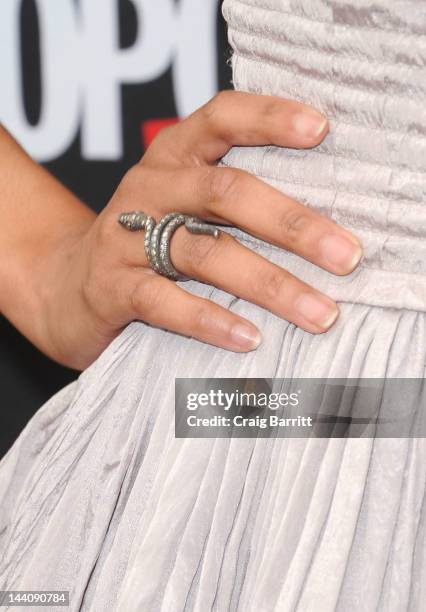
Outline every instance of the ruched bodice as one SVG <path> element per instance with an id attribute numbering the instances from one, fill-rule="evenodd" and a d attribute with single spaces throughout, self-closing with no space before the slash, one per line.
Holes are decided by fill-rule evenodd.
<path id="1" fill-rule="evenodd" d="M 311 150 L 295 150 L 266 147 L 233 150 L 223 162 L 250 171 L 287 193 L 351 229 L 363 242 L 365 254 L 361 267 L 347 277 L 337 278 L 290 254 L 280 257 L 280 263 L 339 300 L 426 311 L 426 4 L 416 1 L 392 2 L 381 0 L 375 2 L 339 0 L 224 0 L 223 11 L 229 23 L 229 37 L 233 50 L 234 85 L 238 90 L 282 96 L 305 102 L 321 109 L 329 117 L 331 128 L 329 134 L 321 145 Z"/>

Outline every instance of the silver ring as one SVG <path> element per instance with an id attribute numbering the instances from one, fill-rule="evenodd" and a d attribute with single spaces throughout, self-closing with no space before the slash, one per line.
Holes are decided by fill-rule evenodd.
<path id="1" fill-rule="evenodd" d="M 130 231 L 138 231 L 145 230 L 144 245 L 145 253 L 148 261 L 153 270 L 166 277 L 177 281 L 189 280 L 189 278 L 179 273 L 172 264 L 170 256 L 170 245 L 171 239 L 174 233 L 182 224 L 190 233 L 210 235 L 217 239 L 220 234 L 220 229 L 205 223 L 199 218 L 176 212 L 170 213 L 162 217 L 157 224 L 155 219 L 141 211 L 134 211 L 120 214 L 118 221 L 121 226 Z"/>

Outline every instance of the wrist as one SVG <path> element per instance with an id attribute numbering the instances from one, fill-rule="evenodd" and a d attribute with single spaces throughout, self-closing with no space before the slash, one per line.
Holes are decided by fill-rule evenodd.
<path id="1" fill-rule="evenodd" d="M 85 366 L 74 360 L 73 355 L 77 349 L 78 338 L 81 338 L 88 314 L 82 290 L 82 286 L 85 269 L 85 262 L 86 238 L 97 215 L 93 215 L 93 219 L 70 230 L 53 244 L 49 252 L 45 256 L 38 273 L 35 290 L 37 305 L 38 345 L 41 350 L 57 362 L 72 368 L 80 369 Z"/>
<path id="2" fill-rule="evenodd" d="M 0 286 L 2 287 L 0 309 L 6 318 L 31 342 L 40 350 L 51 358 L 65 365 L 73 367 L 63 352 L 61 337 L 61 331 L 76 310 L 79 299 L 78 277 L 75 271 L 80 267 L 78 261 L 85 238 L 97 215 L 91 212 L 78 218 L 72 226 L 68 223 L 63 225 L 64 231 L 54 233 L 47 238 L 32 236 L 19 250 L 19 257 L 10 255 L 4 258 L 0 271 Z M 73 331 L 68 325 L 68 333 L 72 335 Z"/>

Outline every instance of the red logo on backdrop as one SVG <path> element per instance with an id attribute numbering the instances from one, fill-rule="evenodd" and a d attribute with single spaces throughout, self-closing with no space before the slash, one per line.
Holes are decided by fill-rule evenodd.
<path id="1" fill-rule="evenodd" d="M 142 143 L 145 151 L 158 133 L 163 129 L 174 124 L 178 123 L 179 118 L 176 117 L 172 118 L 168 118 L 147 120 L 141 124 L 141 131 Z"/>

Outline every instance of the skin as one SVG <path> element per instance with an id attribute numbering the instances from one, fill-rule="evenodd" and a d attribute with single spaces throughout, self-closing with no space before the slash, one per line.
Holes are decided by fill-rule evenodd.
<path id="1" fill-rule="evenodd" d="M 181 123 L 162 131 L 137 165 L 130 169 L 102 213 L 96 215 L 25 154 L 9 134 L 0 126 L 0 154 L 2 162 L 0 181 L 0 311 L 35 345 L 54 360 L 78 370 L 89 366 L 131 320 L 140 320 L 236 352 L 252 351 L 261 341 L 260 331 L 250 322 L 208 300 L 191 294 L 175 283 L 153 272 L 145 259 L 142 234 L 126 232 L 117 222 L 119 213 L 139 209 L 159 220 L 166 212 L 177 211 L 195 215 L 215 223 L 237 226 L 249 233 L 288 250 L 339 276 L 350 273 L 361 260 L 362 248 L 355 235 L 243 171 L 217 167 L 217 162 L 233 145 L 246 146 L 269 145 L 298 148 L 313 148 L 328 134 L 328 119 L 312 107 L 289 100 L 236 92 L 223 92 Z M 217 240 L 210 236 L 194 236 L 181 227 L 171 241 L 171 258 L 176 268 L 186 275 L 218 287 L 269 310 L 313 334 L 327 332 L 339 315 L 335 301 L 253 252 L 222 231 Z"/>

